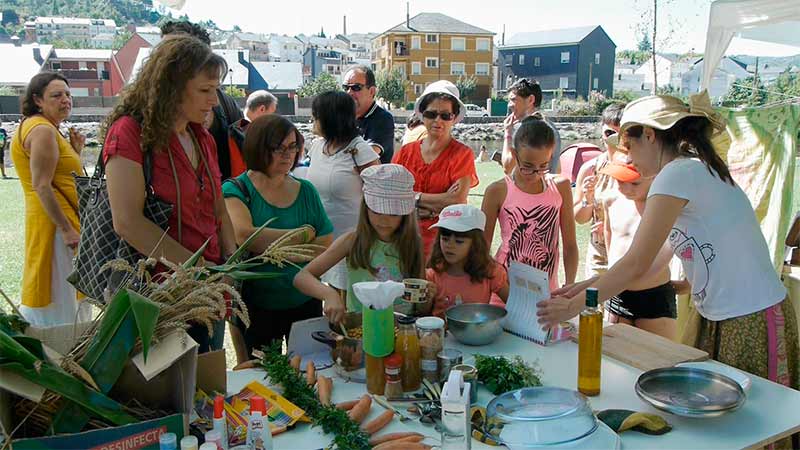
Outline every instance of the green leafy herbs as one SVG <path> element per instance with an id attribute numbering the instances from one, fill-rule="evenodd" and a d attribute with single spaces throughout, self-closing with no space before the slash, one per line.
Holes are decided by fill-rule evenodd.
<path id="1" fill-rule="evenodd" d="M 281 353 L 281 347 L 279 343 L 274 343 L 268 347 L 264 347 L 264 357 L 260 363 L 272 382 L 279 384 L 283 387 L 283 393 L 284 397 L 305 411 L 307 416 L 311 418 L 313 426 L 320 426 L 325 433 L 333 433 L 335 437 L 331 448 L 341 450 L 366 450 L 372 448 L 369 444 L 369 436 L 361 430 L 358 424 L 349 418 L 346 411 L 338 410 L 333 405 L 325 406 L 321 404 L 313 387 L 308 386 L 304 378 L 291 367 L 288 357 Z"/>
<path id="2" fill-rule="evenodd" d="M 540 369 L 535 365 L 527 365 L 520 356 L 516 356 L 512 359 L 502 356 L 491 356 L 476 354 L 476 367 L 478 374 L 478 379 L 495 395 L 526 387 L 533 387 L 542 385 L 540 378 Z"/>

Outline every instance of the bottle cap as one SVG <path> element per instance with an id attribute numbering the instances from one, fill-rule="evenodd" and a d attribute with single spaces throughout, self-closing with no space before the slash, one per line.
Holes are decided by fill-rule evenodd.
<path id="1" fill-rule="evenodd" d="M 585 293 L 586 301 L 586 307 L 598 307 L 598 290 L 595 288 L 587 288 Z"/>
<path id="2" fill-rule="evenodd" d="M 185 436 L 180 442 L 180 446 L 181 450 L 198 450 L 198 439 L 194 436 Z"/>
<path id="3" fill-rule="evenodd" d="M 210 430 L 205 433 L 204 437 L 206 442 L 215 442 L 213 443 L 219 442 L 222 440 L 222 436 L 220 431 L 218 430 Z"/>
<path id="4" fill-rule="evenodd" d="M 265 413 L 265 401 L 263 397 L 257 396 L 253 396 L 250 400 L 250 410 L 251 414 L 254 412 L 260 412 L 263 416 Z"/>
<path id="5" fill-rule="evenodd" d="M 416 318 L 412 316 L 405 315 L 397 318 L 397 322 L 400 324 L 408 325 L 413 324 L 416 322 Z"/>
<path id="6" fill-rule="evenodd" d="M 213 417 L 215 419 L 220 419 L 223 417 L 224 405 L 224 397 L 221 395 L 217 395 L 214 400 L 214 404 Z"/>
<path id="7" fill-rule="evenodd" d="M 164 433 L 159 436 L 159 444 L 160 448 L 165 449 L 177 449 L 177 437 L 175 433 L 168 432 L 170 433 Z"/>
<path id="8" fill-rule="evenodd" d="M 401 355 L 396 353 L 392 353 L 391 355 L 384 358 L 384 363 L 386 368 L 392 367 L 393 368 L 401 368 L 403 359 Z"/>
<path id="9" fill-rule="evenodd" d="M 205 443 L 200 446 L 199 450 L 218 450 L 218 448 L 216 444 L 212 443 Z"/>

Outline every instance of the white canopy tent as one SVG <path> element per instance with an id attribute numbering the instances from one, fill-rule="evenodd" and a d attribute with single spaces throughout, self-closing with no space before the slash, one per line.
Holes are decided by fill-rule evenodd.
<path id="1" fill-rule="evenodd" d="M 717 0 L 711 4 L 704 57 L 705 63 L 701 88 L 706 88 L 709 84 L 717 67 L 732 39 L 736 35 L 743 38 L 772 42 L 787 45 L 800 46 L 800 0 Z"/>

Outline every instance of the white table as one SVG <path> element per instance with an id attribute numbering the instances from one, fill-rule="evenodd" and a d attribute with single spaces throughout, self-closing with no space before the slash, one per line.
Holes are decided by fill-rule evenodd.
<path id="1" fill-rule="evenodd" d="M 659 411 L 638 398 L 634 390 L 636 380 L 642 371 L 607 357 L 603 357 L 601 395 L 589 399 L 594 410 L 613 409 L 624 409 L 661 414 L 673 427 L 673 431 L 661 436 L 650 436 L 632 431 L 621 433 L 623 449 L 732 449 L 761 447 L 800 430 L 800 393 L 751 374 L 753 383 L 746 402 L 739 410 L 716 418 L 696 419 L 684 418 Z M 505 333 L 489 346 L 472 347 L 459 344 L 449 335 L 444 346 L 460 349 L 466 357 L 471 353 L 514 355 L 520 355 L 527 361 L 537 361 L 543 372 L 542 380 L 545 385 L 576 389 L 577 367 L 577 345 L 571 342 L 563 342 L 545 347 Z M 295 429 L 275 437 L 275 449 L 308 450 L 322 449 L 333 439 L 307 425 L 300 425 Z M 365 393 L 365 385 L 346 382 L 334 377 L 333 402 L 356 399 Z M 228 393 L 236 393 L 250 381 L 259 380 L 263 382 L 264 371 L 247 370 L 228 373 Z M 438 438 L 438 433 L 414 420 L 402 424 L 396 420 L 380 433 L 400 431 L 415 431 Z M 481 385 L 478 402 L 485 406 L 493 396 Z M 368 421 L 381 413 L 383 408 L 374 404 Z M 472 449 L 497 449 L 472 440 Z M 331 368 L 321 372 L 336 377 Z"/>

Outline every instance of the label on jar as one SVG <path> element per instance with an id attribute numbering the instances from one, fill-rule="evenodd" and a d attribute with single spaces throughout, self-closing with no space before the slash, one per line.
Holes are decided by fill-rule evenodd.
<path id="1" fill-rule="evenodd" d="M 386 367 L 385 370 L 386 375 L 399 375 L 400 373 L 400 368 L 394 368 Z"/>
<path id="2" fill-rule="evenodd" d="M 437 360 L 433 360 L 423 359 L 421 361 L 421 367 L 422 371 L 432 372 L 436 372 L 438 369 L 438 365 Z"/>

